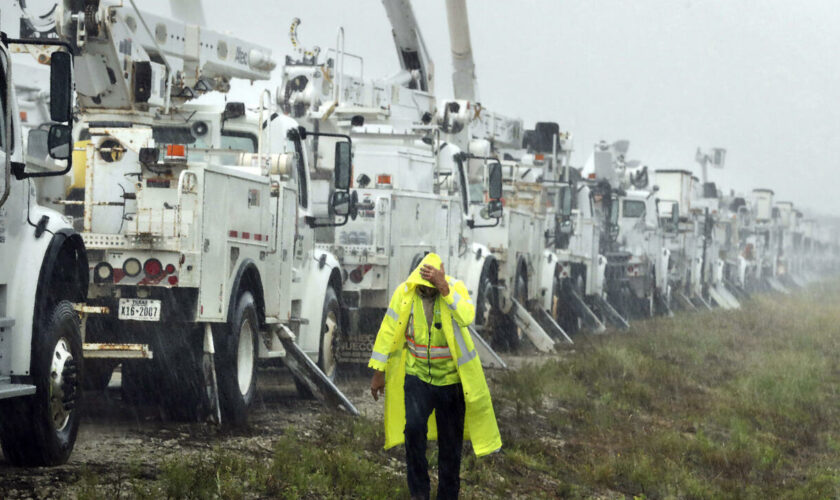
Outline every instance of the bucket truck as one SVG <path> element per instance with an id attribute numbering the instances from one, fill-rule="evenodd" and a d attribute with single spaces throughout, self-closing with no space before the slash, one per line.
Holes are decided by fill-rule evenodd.
<path id="1" fill-rule="evenodd" d="M 740 306 L 737 300 L 724 285 L 725 262 L 720 253 L 727 234 L 720 197 L 714 184 L 706 183 L 701 186 L 698 179 L 689 171 L 673 169 L 656 169 L 655 174 L 655 183 L 658 189 L 657 193 L 658 207 L 665 234 L 665 242 L 671 253 L 668 277 L 675 304 L 689 309 L 711 306 L 710 300 L 719 306 L 729 310 Z"/>
<path id="2" fill-rule="evenodd" d="M 354 413 L 355 409 L 334 386 L 335 348 L 342 331 L 340 271 L 336 257 L 314 247 L 314 226 L 321 224 L 313 209 L 305 140 L 309 133 L 281 113 L 266 90 L 252 109 L 241 102 L 228 102 L 223 106 L 194 104 L 194 97 L 228 90 L 232 79 L 267 80 L 274 66 L 268 49 L 199 26 L 140 11 L 130 2 L 86 2 L 83 10 L 77 2 L 65 2 L 56 10 L 58 35 L 75 47 L 78 105 L 86 131 L 84 201 L 56 200 L 64 204 L 83 207 L 82 234 L 88 248 L 91 272 L 88 300 L 108 313 L 87 324 L 91 379 L 105 385 L 116 362 L 122 362 L 123 392 L 156 399 L 170 418 L 195 420 L 207 417 L 236 425 L 244 423 L 257 389 L 258 361 L 277 358 L 290 368 L 301 392 L 322 397 Z M 330 208 L 340 217 L 348 211 L 351 153 L 349 138 L 336 143 L 333 155 L 334 188 Z"/>
<path id="3" fill-rule="evenodd" d="M 377 326 L 386 312 L 391 294 L 428 252 L 438 252 L 448 273 L 464 281 L 473 299 L 481 293 L 482 273 L 491 255 L 486 247 L 471 242 L 466 154 L 453 144 L 444 142 L 434 118 L 437 113 L 432 65 L 408 0 L 384 0 L 384 5 L 392 28 L 401 70 L 387 79 L 366 79 L 363 70 L 364 58 L 344 51 L 344 31 L 339 29 L 335 46 L 322 60 L 319 49 L 304 50 L 296 33 L 301 21 L 295 20 L 291 31 L 293 46 L 300 47 L 296 55 L 287 57 L 279 99 L 281 108 L 313 129 L 351 136 L 354 147 L 354 212 L 359 215 L 343 226 L 319 231 L 319 247 L 336 254 L 341 264 L 344 281 L 342 299 L 350 333 L 340 348 L 341 360 L 354 363 L 368 360 Z M 501 216 L 501 169 L 496 165 L 487 171 L 490 183 L 498 189 L 485 206 L 493 219 Z M 322 166 L 332 150 L 331 141 L 320 138 L 310 144 L 317 178 L 323 178 Z M 478 340 L 483 365 L 505 365 L 490 348 Z"/>
<path id="4" fill-rule="evenodd" d="M 658 212 L 655 189 L 651 188 L 647 168 L 625 158 L 629 145 L 629 141 L 618 141 L 612 144 L 602 141 L 595 145 L 595 150 L 583 170 L 585 177 L 596 192 L 596 207 L 603 224 L 601 252 L 608 259 L 605 277 L 608 301 L 625 317 L 647 317 L 659 312 L 670 313 L 670 290 L 667 272 L 671 252 L 666 246 Z"/>
<path id="5" fill-rule="evenodd" d="M 546 308 L 568 334 L 576 333 L 583 325 L 597 332 L 605 330 L 601 317 L 618 328 L 626 328 L 630 324 L 605 300 L 603 292 L 606 258 L 599 253 L 600 225 L 594 211 L 591 188 L 582 180 L 580 170 L 570 166 L 569 162 L 572 150 L 572 141 L 569 133 L 560 133 L 559 124 L 551 122 L 537 122 L 533 130 L 525 130 L 524 141 L 527 151 L 528 163 L 542 167 L 539 182 L 546 195 L 545 209 L 547 217 L 546 252 L 556 256 L 557 265 L 551 302 Z"/>
<path id="6" fill-rule="evenodd" d="M 84 303 L 88 282 L 88 264 L 83 240 L 61 214 L 38 204 L 34 180 L 64 175 L 71 165 L 69 161 L 72 148 L 72 55 L 54 41 L 12 39 L 0 30 L 0 163 L 2 170 L 0 177 L 0 441 L 5 459 L 16 465 L 37 466 L 63 464 L 73 449 L 79 425 L 80 384 L 83 376 L 82 335 L 78 316 L 87 310 Z M 10 51 L 22 48 L 40 49 L 50 66 L 49 122 L 29 130 L 26 152 L 23 145 L 21 116 L 13 86 L 15 65 Z M 2 15 L 12 14 L 4 6 Z M 27 159 L 38 160 L 37 164 L 27 163 Z"/>
<path id="7" fill-rule="evenodd" d="M 549 312 L 558 277 L 556 257 L 545 253 L 546 215 L 542 207 L 534 212 L 533 199 L 545 196 L 536 180 L 539 167 L 523 165 L 523 122 L 485 109 L 480 102 L 471 45 L 466 5 L 463 0 L 447 0 L 446 5 L 453 65 L 453 99 L 440 101 L 438 121 L 449 143 L 453 143 L 474 156 L 469 162 L 467 181 L 473 194 L 472 218 L 476 221 L 474 227 L 493 226 L 482 231 L 472 233 L 475 239 L 490 248 L 492 258 L 482 272 L 488 279 L 481 280 L 489 287 L 478 292 L 479 309 L 484 311 L 481 327 L 490 329 L 498 345 L 517 346 L 526 336 L 539 350 L 548 351 L 554 348 L 555 339 L 571 341 Z M 493 158 L 504 166 L 507 210 L 498 225 L 483 217 L 477 200 L 491 191 L 481 180 L 488 178 L 484 158 Z"/>

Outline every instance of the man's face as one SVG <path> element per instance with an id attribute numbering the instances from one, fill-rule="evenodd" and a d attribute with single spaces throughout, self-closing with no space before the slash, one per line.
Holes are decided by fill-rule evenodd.
<path id="1" fill-rule="evenodd" d="M 420 285 L 417 288 L 419 294 L 423 297 L 430 298 L 436 296 L 438 292 L 436 288 Z"/>

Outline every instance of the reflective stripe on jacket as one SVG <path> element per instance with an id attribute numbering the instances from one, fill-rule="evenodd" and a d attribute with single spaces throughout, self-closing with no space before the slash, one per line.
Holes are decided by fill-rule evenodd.
<path id="1" fill-rule="evenodd" d="M 447 307 L 446 303 L 439 295 L 434 298 L 433 317 L 427 320 L 425 316 L 423 299 L 418 294 L 414 294 L 413 311 L 409 318 L 409 323 L 406 329 L 406 346 L 410 354 L 406 358 L 406 373 L 417 377 L 425 383 L 440 386 L 456 384 L 460 382 L 457 367 L 447 344 L 445 335 L 443 331 L 441 316 L 441 309 Z"/>
<path id="2" fill-rule="evenodd" d="M 470 440 L 476 455 L 481 456 L 498 451 L 502 445 L 489 390 L 478 355 L 468 329 L 475 316 L 475 310 L 465 286 L 462 282 L 447 276 L 450 292 L 441 298 L 447 307 L 440 307 L 442 328 L 451 354 L 455 361 L 464 393 L 465 407 L 465 439 Z M 412 310 L 416 285 L 432 285 L 421 278 L 419 270 L 425 263 L 440 268 L 440 257 L 435 254 L 428 254 L 410 276 L 394 293 L 377 335 L 369 367 L 385 372 L 385 449 L 404 443 L 405 413 L 404 386 L 406 357 L 410 355 L 406 343 L 406 330 Z M 428 439 L 436 439 L 437 433 L 434 414 L 429 418 Z"/>

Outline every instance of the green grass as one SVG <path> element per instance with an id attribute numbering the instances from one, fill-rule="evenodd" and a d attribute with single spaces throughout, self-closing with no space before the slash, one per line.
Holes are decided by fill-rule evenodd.
<path id="1" fill-rule="evenodd" d="M 814 288 L 789 297 L 756 297 L 738 311 L 694 313 L 636 323 L 630 331 L 578 338 L 574 350 L 562 359 L 542 357 L 514 371 L 490 373 L 491 387 L 504 443 L 503 453 L 479 459 L 466 451 L 462 471 L 463 498 L 511 497 L 526 498 L 840 498 L 840 308 L 840 288 Z M 275 438 L 272 453 L 255 454 L 218 449 L 209 454 L 165 461 L 153 479 L 132 483 L 131 496 L 166 498 L 236 498 L 259 497 L 298 498 L 407 498 L 401 450 L 382 451 L 382 422 L 361 418 L 351 422 L 329 414 L 311 426 L 308 436 L 289 428 Z M 82 497 L 96 485 L 95 475 L 83 474 L 77 486 Z"/>

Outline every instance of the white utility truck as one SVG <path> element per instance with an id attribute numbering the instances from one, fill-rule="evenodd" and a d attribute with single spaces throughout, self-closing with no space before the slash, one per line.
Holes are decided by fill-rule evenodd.
<path id="1" fill-rule="evenodd" d="M 46 42 L 12 39 L 0 32 L 0 163 L 2 170 L 0 177 L 0 440 L 5 458 L 16 465 L 37 466 L 63 464 L 72 452 L 79 424 L 80 385 L 83 374 L 82 337 L 79 321 L 88 284 L 88 264 L 83 240 L 62 215 L 37 204 L 35 179 L 64 175 L 69 168 L 72 145 L 72 56 L 53 41 Z M 29 132 L 26 152 L 23 146 L 21 119 L 13 87 L 14 67 L 10 51 L 37 44 L 50 64 L 50 122 Z M 42 161 L 34 170 L 25 160 L 31 157 Z"/>
<path id="2" fill-rule="evenodd" d="M 607 258 L 606 283 L 607 297 L 623 317 L 649 317 L 658 312 L 670 313 L 670 291 L 667 271 L 671 251 L 665 246 L 664 234 L 661 230 L 655 191 L 650 185 L 647 168 L 625 158 L 629 145 L 629 141 L 618 141 L 610 145 L 603 141 L 595 145 L 595 151 L 583 170 L 586 178 L 593 184 L 598 200 L 598 206 L 605 229 L 601 244 L 602 253 Z"/>
<path id="3" fill-rule="evenodd" d="M 313 129 L 352 137 L 354 149 L 353 212 L 359 216 L 342 226 L 321 230 L 319 237 L 320 247 L 336 254 L 341 262 L 344 278 L 342 301 L 349 320 L 348 342 L 342 345 L 340 357 L 347 362 L 366 361 L 369 357 L 374 334 L 387 308 L 391 294 L 428 251 L 440 254 L 448 274 L 463 280 L 474 299 L 479 289 L 481 272 L 490 253 L 486 248 L 471 242 L 468 215 L 469 200 L 466 188 L 465 157 L 459 148 L 442 140 L 439 127 L 435 123 L 436 107 L 433 70 L 409 2 L 403 0 L 383 1 L 391 24 L 401 67 L 398 73 L 384 80 L 364 79 L 363 59 L 344 50 L 344 32 L 339 28 L 335 49 L 322 60 L 317 49 L 303 50 L 296 34 L 300 21 L 295 19 L 291 32 L 293 45 L 300 48 L 296 56 L 287 57 L 282 90 L 278 95 L 282 108 Z M 310 144 L 317 177 L 324 178 L 319 168 L 332 153 L 332 142 L 321 137 Z M 481 351 L 482 363 L 504 364 L 488 348 Z M 501 177 L 498 169 L 493 182 L 501 192 Z M 488 205 L 500 213 L 501 202 L 491 200 Z"/>
<path id="4" fill-rule="evenodd" d="M 525 130 L 523 143 L 528 152 L 523 157 L 527 164 L 541 168 L 539 184 L 545 193 L 545 209 L 547 217 L 546 252 L 555 256 L 556 265 L 552 302 L 548 305 L 552 315 L 567 333 L 574 334 L 584 326 L 596 332 L 604 331 L 605 327 L 602 319 L 619 328 L 629 327 L 627 322 L 604 298 L 604 276 L 607 259 L 598 252 L 601 228 L 594 210 L 591 188 L 581 179 L 580 169 L 571 167 L 572 140 L 569 133 L 561 133 L 558 124 L 553 122 L 537 122 L 533 130 Z"/>
<path id="5" fill-rule="evenodd" d="M 453 100 L 442 100 L 439 109 L 439 121 L 448 143 L 455 144 L 469 154 L 466 182 L 469 186 L 471 201 L 471 228 L 480 229 L 472 232 L 473 240 L 489 248 L 492 253 L 482 270 L 484 287 L 477 292 L 480 327 L 487 329 L 497 345 L 516 347 L 525 336 L 541 351 L 551 351 L 556 339 L 571 341 L 550 314 L 555 278 L 556 262 L 553 255 L 546 253 L 546 214 L 542 206 L 535 208 L 534 203 L 541 205 L 544 194 L 537 180 L 539 167 L 522 164 L 523 142 L 523 120 L 507 117 L 487 110 L 480 102 L 473 58 L 466 4 L 463 0 L 447 0 L 446 4 L 450 43 L 453 60 Z M 490 178 L 487 170 L 502 164 L 505 181 L 506 209 L 501 219 L 492 218 L 486 209 L 480 206 L 481 198 L 488 199 L 493 192 L 486 180 Z"/>
<path id="6" fill-rule="evenodd" d="M 84 201 L 55 200 L 83 207 L 83 237 L 88 248 L 92 275 L 88 301 L 109 311 L 88 325 L 92 341 L 84 353 L 99 384 L 106 383 L 115 362 L 122 361 L 123 391 L 156 398 L 170 418 L 194 420 L 208 416 L 234 424 L 243 424 L 256 393 L 257 365 L 260 359 L 281 358 L 294 374 L 301 390 L 328 397 L 352 412 L 356 411 L 329 380 L 334 376 L 334 347 L 341 332 L 341 279 L 336 257 L 314 248 L 314 223 L 304 130 L 275 107 L 267 90 L 253 109 L 234 101 L 222 106 L 192 104 L 194 98 L 213 92 L 227 92 L 232 78 L 267 81 L 274 64 L 267 49 L 198 26 L 139 11 L 132 2 L 87 2 L 84 10 L 72 1 L 58 7 L 57 33 L 77 50 L 76 67 L 79 115 L 86 128 Z M 336 143 L 334 208 L 348 210 L 351 154 L 349 139 Z"/>

